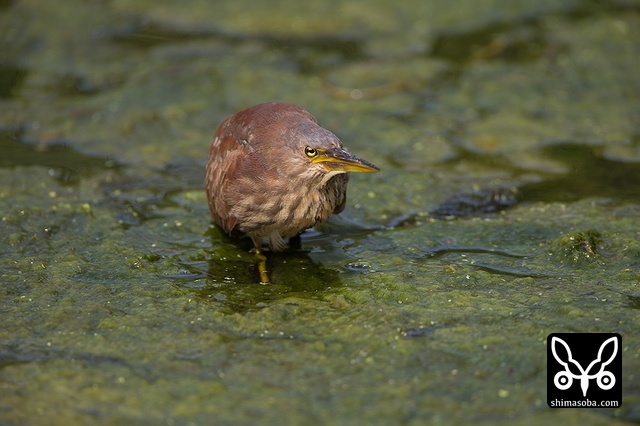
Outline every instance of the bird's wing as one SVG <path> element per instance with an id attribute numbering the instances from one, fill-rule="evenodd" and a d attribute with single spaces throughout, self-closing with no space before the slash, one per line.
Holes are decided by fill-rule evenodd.
<path id="1" fill-rule="evenodd" d="M 245 147 L 246 140 L 239 140 L 228 133 L 225 134 L 225 128 L 222 124 L 214 136 L 210 149 L 206 175 L 206 189 L 208 197 L 210 210 L 213 221 L 224 229 L 229 234 L 237 224 L 237 218 L 231 214 L 231 207 L 228 203 L 227 191 L 229 182 L 232 181 L 246 155 Z"/>

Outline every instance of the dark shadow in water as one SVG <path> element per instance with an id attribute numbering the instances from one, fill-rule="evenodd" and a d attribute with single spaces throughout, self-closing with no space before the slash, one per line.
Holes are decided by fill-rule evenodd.
<path id="1" fill-rule="evenodd" d="M 195 39 L 210 38 L 219 39 L 228 42 L 236 42 L 257 41 L 271 43 L 284 43 L 294 46 L 300 46 L 324 50 L 333 50 L 342 52 L 352 60 L 360 51 L 360 43 L 365 41 L 364 34 L 350 33 L 349 32 L 304 35 L 300 36 L 294 35 L 263 32 L 252 33 L 248 32 L 235 32 L 210 25 L 203 26 L 189 25 L 181 25 L 177 23 L 156 21 L 134 17 L 123 27 L 107 35 L 112 41 L 129 43 L 143 47 L 150 47 L 158 44 L 190 41 Z"/>
<path id="2" fill-rule="evenodd" d="M 640 310 L 640 296 L 638 295 L 626 295 L 627 300 L 627 304 L 626 306 L 630 308 Z"/>
<path id="3" fill-rule="evenodd" d="M 575 144 L 562 144 L 546 147 L 543 152 L 553 159 L 563 161 L 571 166 L 571 170 L 565 175 L 537 183 L 527 184 L 519 188 L 520 193 L 523 201 L 549 202 L 570 202 L 589 197 L 602 197 L 627 202 L 640 202 L 640 163 L 615 161 L 605 158 L 601 154 L 601 148 Z"/>
<path id="4" fill-rule="evenodd" d="M 406 226 L 426 218 L 451 219 L 489 216 L 524 202 L 571 202 L 591 197 L 601 197 L 620 202 L 640 203 L 640 162 L 626 161 L 618 161 L 604 157 L 602 147 L 566 142 L 547 146 L 539 150 L 541 154 L 555 161 L 560 161 L 567 165 L 568 171 L 563 174 L 547 175 L 542 181 L 524 184 L 514 188 L 487 188 L 464 193 L 456 193 L 428 213 L 411 213 L 393 219 L 387 226 Z M 522 170 L 500 155 L 483 155 L 467 151 L 461 146 L 457 157 L 447 162 L 456 163 L 463 160 L 507 171 L 516 176 L 531 172 Z"/>
<path id="5" fill-rule="evenodd" d="M 7 99 L 13 97 L 13 96 L 19 88 L 27 75 L 27 71 L 26 69 L 10 63 L 0 63 L 0 99 Z"/>
<path id="6" fill-rule="evenodd" d="M 90 176 L 98 170 L 119 168 L 119 164 L 109 158 L 96 155 L 89 155 L 78 151 L 72 148 L 72 143 L 63 139 L 40 142 L 24 137 L 21 129 L 0 130 L 0 167 L 31 166 L 39 166 L 52 168 L 55 172 L 54 178 L 63 185 L 69 185 L 77 183 L 82 176 Z"/>
<path id="7" fill-rule="evenodd" d="M 640 203 L 640 163 L 619 161 L 606 158 L 602 155 L 602 148 L 572 143 L 562 143 L 543 148 L 540 153 L 556 161 L 561 161 L 569 166 L 567 173 L 549 177 L 539 182 L 525 184 L 515 188 L 494 188 L 477 190 L 472 192 L 455 194 L 430 211 L 428 215 L 416 214 L 394 219 L 393 224 L 409 224 L 425 217 L 443 219 L 469 218 L 494 214 L 523 202 L 571 202 L 591 197 L 601 197 L 622 202 Z M 461 154 L 467 160 L 504 168 L 508 162 L 499 156 L 485 156 Z M 514 168 L 512 171 L 515 175 L 522 172 Z"/>
<path id="8" fill-rule="evenodd" d="M 447 219 L 459 217 L 475 217 L 495 214 L 518 203 L 518 192 L 514 189 L 498 188 L 490 190 L 480 190 L 468 193 L 458 194 L 442 203 L 434 209 L 429 212 L 430 218 Z"/>
<path id="9" fill-rule="evenodd" d="M 105 364 L 121 366 L 129 366 L 128 362 L 124 359 L 119 357 L 104 355 L 98 355 L 87 352 L 70 352 L 66 350 L 59 350 L 49 347 L 41 347 L 35 346 L 32 342 L 26 343 L 18 341 L 12 342 L 4 342 L 0 343 L 0 370 L 5 367 L 15 365 L 38 362 L 44 362 L 56 359 L 63 359 L 69 361 L 76 361 L 83 362 L 89 365 L 94 365 Z"/>
<path id="10" fill-rule="evenodd" d="M 547 37 L 545 21 L 551 16 L 564 17 L 575 20 L 592 17 L 602 13 L 622 13 L 637 12 L 640 8 L 637 3 L 624 1 L 585 0 L 560 4 L 550 10 L 543 7 L 525 14 L 514 15 L 496 13 L 493 20 L 483 22 L 476 27 L 465 25 L 446 28 L 437 34 L 427 54 L 431 56 L 448 60 L 457 63 L 464 63 L 475 60 L 500 60 L 521 62 L 536 59 L 542 56 L 552 60 L 567 47 L 554 40 Z"/>
<path id="11" fill-rule="evenodd" d="M 236 32 L 213 25 L 198 26 L 194 25 L 181 25 L 175 22 L 162 22 L 133 16 L 128 23 L 120 29 L 113 31 L 109 30 L 104 36 L 112 41 L 131 45 L 142 48 L 149 48 L 160 44 L 186 42 L 205 39 L 210 40 L 217 40 L 230 47 L 246 43 L 259 43 L 264 45 L 266 49 L 280 51 L 284 51 L 289 58 L 298 64 L 299 70 L 306 73 L 316 72 L 328 66 L 334 66 L 336 61 L 344 63 L 358 60 L 364 57 L 363 50 L 363 44 L 366 40 L 366 34 L 356 31 L 345 31 L 337 33 L 325 33 L 305 35 L 298 35 L 263 32 Z"/>
<path id="12" fill-rule="evenodd" d="M 464 62 L 475 59 L 499 59 L 519 62 L 536 59 L 543 54 L 549 43 L 544 37 L 544 33 L 537 16 L 523 16 L 516 20 L 495 21 L 476 28 L 450 28 L 437 35 L 428 54 L 434 57 L 441 58 L 455 62 Z"/>

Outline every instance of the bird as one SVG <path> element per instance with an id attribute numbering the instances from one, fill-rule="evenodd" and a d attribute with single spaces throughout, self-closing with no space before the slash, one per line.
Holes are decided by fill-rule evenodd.
<path id="1" fill-rule="evenodd" d="M 305 110 L 287 103 L 268 102 L 249 107 L 225 118 L 216 129 L 210 146 L 205 176 L 205 188 L 212 221 L 229 235 L 237 231 L 251 238 L 257 259 L 261 283 L 269 283 L 263 246 L 266 240 L 272 253 L 282 251 L 288 247 L 284 240 L 296 237 L 302 232 L 324 222 L 333 214 L 338 214 L 345 209 L 347 186 L 351 172 L 379 172 L 377 166 L 346 151 L 338 137 L 319 125 L 315 117 Z"/>

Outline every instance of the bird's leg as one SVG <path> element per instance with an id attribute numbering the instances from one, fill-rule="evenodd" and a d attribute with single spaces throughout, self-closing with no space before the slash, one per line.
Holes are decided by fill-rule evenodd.
<path id="1" fill-rule="evenodd" d="M 266 262 L 267 258 L 261 251 L 257 250 L 256 252 L 257 264 L 260 277 L 260 284 L 270 284 L 270 280 L 268 275 L 267 270 Z"/>
<path id="2" fill-rule="evenodd" d="M 295 236 L 290 238 L 289 241 L 289 245 L 292 249 L 296 250 L 300 250 L 302 246 L 301 241 L 301 236 L 302 235 L 298 234 Z"/>
<path id="3" fill-rule="evenodd" d="M 255 253 L 256 263 L 260 277 L 260 284 L 270 284 L 270 280 L 268 275 L 267 270 L 266 262 L 267 258 L 258 247 L 251 250 Z"/>

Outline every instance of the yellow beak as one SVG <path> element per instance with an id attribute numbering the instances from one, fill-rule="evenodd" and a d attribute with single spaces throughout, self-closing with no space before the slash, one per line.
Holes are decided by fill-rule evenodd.
<path id="1" fill-rule="evenodd" d="M 315 164 L 322 163 L 325 168 L 329 171 L 358 172 L 364 172 L 368 173 L 377 172 L 380 170 L 377 166 L 351 154 L 341 148 L 333 148 L 322 152 L 310 161 Z"/>

